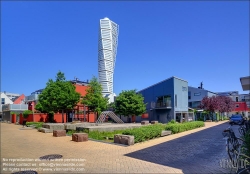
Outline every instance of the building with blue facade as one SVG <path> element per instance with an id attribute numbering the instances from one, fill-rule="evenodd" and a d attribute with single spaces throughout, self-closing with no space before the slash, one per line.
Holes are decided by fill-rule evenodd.
<path id="1" fill-rule="evenodd" d="M 147 120 L 152 121 L 156 120 L 162 123 L 166 123 L 172 120 L 172 119 L 177 121 L 181 123 L 183 119 L 187 120 L 187 121 L 191 119 L 193 120 L 193 113 L 189 113 L 188 110 L 188 82 L 179 78 L 175 77 L 172 77 L 139 91 L 136 93 L 140 93 L 144 97 L 144 101 L 147 105 L 146 106 L 147 113 L 149 117 L 148 116 Z"/>
<path id="2" fill-rule="evenodd" d="M 196 109 L 199 109 L 199 107 L 203 98 L 206 97 L 210 97 L 215 96 L 218 94 L 213 92 L 212 92 L 202 88 L 202 86 L 197 88 L 195 87 L 193 87 L 189 86 L 188 89 L 188 107 Z"/>

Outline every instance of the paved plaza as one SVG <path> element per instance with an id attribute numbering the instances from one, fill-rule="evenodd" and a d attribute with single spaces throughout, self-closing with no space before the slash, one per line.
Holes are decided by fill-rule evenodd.
<path id="1" fill-rule="evenodd" d="M 61 137 L 53 137 L 51 132 L 46 134 L 39 132 L 35 129 L 29 129 L 22 130 L 22 125 L 17 125 L 5 123 L 1 123 L 1 173 L 11 173 L 11 170 L 15 171 L 17 167 L 9 167 L 14 163 L 15 166 L 25 166 L 26 163 L 30 165 L 39 173 L 78 173 L 70 169 L 75 168 L 81 173 L 228 173 L 229 169 L 225 169 L 220 166 L 220 161 L 227 158 L 225 147 L 225 141 L 222 135 L 222 130 L 229 126 L 228 122 L 225 121 L 221 122 L 206 122 L 204 127 L 164 137 L 159 138 L 145 142 L 136 144 L 132 146 L 125 146 L 94 141 L 90 140 L 86 142 L 73 142 L 71 136 Z M 49 165 L 38 160 L 40 157 L 51 154 L 59 154 L 63 156 L 61 161 L 50 161 Z M 70 165 L 74 163 L 75 167 L 71 167 L 67 172 L 57 171 L 56 163 L 64 164 Z M 35 160 L 29 163 L 28 159 Z M 14 160 L 20 160 L 17 162 Z"/>

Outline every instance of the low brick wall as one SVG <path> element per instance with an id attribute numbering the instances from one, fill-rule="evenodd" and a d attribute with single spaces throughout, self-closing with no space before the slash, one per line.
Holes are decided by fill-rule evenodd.
<path id="1" fill-rule="evenodd" d="M 134 145 L 134 136 L 126 135 L 119 134 L 115 134 L 114 137 L 114 143 L 128 145 Z"/>

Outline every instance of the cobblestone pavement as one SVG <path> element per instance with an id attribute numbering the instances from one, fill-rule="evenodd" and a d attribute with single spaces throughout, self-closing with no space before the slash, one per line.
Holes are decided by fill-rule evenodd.
<path id="1" fill-rule="evenodd" d="M 205 127 L 148 141 L 130 146 L 122 146 L 113 144 L 103 143 L 95 141 L 81 142 L 79 143 L 71 141 L 71 136 L 61 137 L 53 137 L 51 133 L 41 133 L 36 130 L 21 130 L 22 126 L 4 123 L 1 123 L 1 173 L 11 173 L 21 169 L 20 164 L 24 170 L 29 168 L 33 169 L 39 173 L 63 173 L 62 171 L 56 171 L 56 168 L 64 169 L 69 171 L 64 173 L 77 173 L 72 169 L 85 170 L 78 173 L 228 173 L 230 170 L 221 168 L 219 162 L 227 157 L 225 149 L 225 139 L 223 141 L 222 130 L 229 126 L 228 122 L 219 122 L 217 123 L 206 123 Z M 40 157 L 48 154 L 59 154 L 63 156 L 64 162 L 59 161 L 34 161 Z M 55 167 L 60 164 L 67 165 L 76 164 L 85 166 L 64 167 Z M 85 159 L 85 162 L 75 162 L 69 161 L 65 162 L 68 158 L 69 160 L 80 159 Z M 14 158 L 23 162 L 14 162 L 9 160 Z M 32 162 L 27 162 L 28 159 L 33 160 Z M 15 164 L 14 168 L 9 166 Z M 24 165 L 32 165 L 28 167 Z"/>

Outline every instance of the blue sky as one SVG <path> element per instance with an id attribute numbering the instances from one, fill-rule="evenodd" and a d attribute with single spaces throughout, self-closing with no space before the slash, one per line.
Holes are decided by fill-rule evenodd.
<path id="1" fill-rule="evenodd" d="M 73 80 L 75 76 L 84 81 L 98 75 L 98 35 L 99 19 L 107 17 L 119 25 L 118 48 L 114 76 L 114 91 L 117 95 L 123 90 L 135 89 L 140 90 L 170 77 L 175 76 L 188 81 L 189 86 L 198 87 L 203 80 L 204 88 L 214 92 L 219 92 L 236 90 L 243 94 L 248 92 L 242 90 L 239 77 L 249 76 L 249 2 L 245 1 L 238 2 L 234 1 L 220 2 L 209 1 L 189 2 L 178 1 L 154 2 L 139 1 L 135 2 L 93 2 L 85 1 L 65 2 L 61 1 L 41 2 L 10 2 L 2 1 L 1 15 L 1 91 L 20 93 L 27 95 L 38 89 L 44 88 L 49 78 L 54 78 L 59 70 L 65 73 L 66 79 Z"/>

